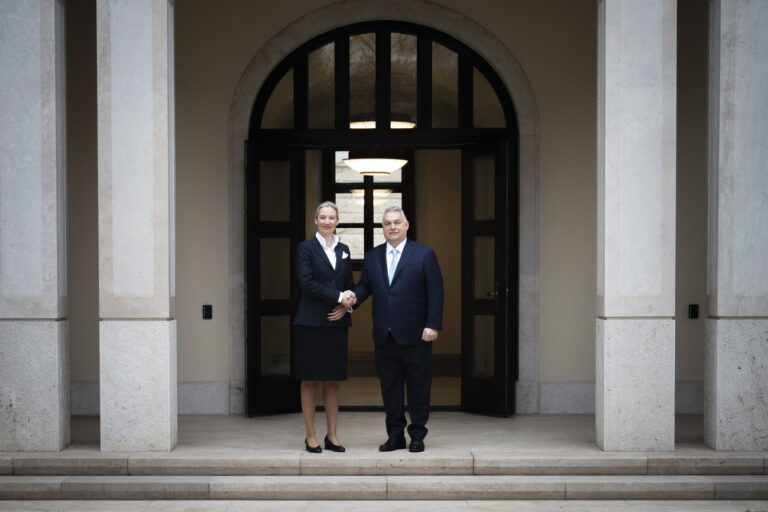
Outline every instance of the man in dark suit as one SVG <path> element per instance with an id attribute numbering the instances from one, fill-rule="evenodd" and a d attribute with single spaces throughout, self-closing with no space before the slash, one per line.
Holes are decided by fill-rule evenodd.
<path id="1" fill-rule="evenodd" d="M 440 268 L 434 250 L 406 238 L 409 224 L 402 207 L 392 206 L 385 209 L 382 220 L 383 232 L 387 241 L 366 253 L 360 282 L 354 290 L 359 305 L 369 296 L 373 295 L 373 335 L 375 346 L 375 362 L 380 381 L 386 416 L 387 441 L 379 447 L 379 451 L 390 451 L 405 448 L 404 387 L 407 391 L 408 405 L 411 422 L 408 431 L 411 441 L 408 449 L 413 452 L 423 452 L 429 412 L 432 366 L 432 343 L 442 328 L 443 284 Z"/>

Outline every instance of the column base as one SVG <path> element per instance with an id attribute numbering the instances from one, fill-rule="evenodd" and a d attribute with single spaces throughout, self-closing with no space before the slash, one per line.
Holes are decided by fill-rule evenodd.
<path id="1" fill-rule="evenodd" d="M 101 451 L 171 451 L 177 444 L 177 387 L 176 320 L 101 320 L 100 325 L 100 383 Z"/>
<path id="2" fill-rule="evenodd" d="M 0 451 L 14 452 L 19 451 L 60 451 L 70 444 L 68 322 L 52 320 L 0 320 Z"/>
<path id="3" fill-rule="evenodd" d="M 707 319 L 706 327 L 705 378 L 704 443 L 715 450 L 741 451 L 768 451 L 768 319 Z"/>
<path id="4" fill-rule="evenodd" d="M 597 319 L 596 414 L 596 443 L 605 451 L 674 451 L 675 345 L 675 322 L 671 319 Z"/>
<path id="5" fill-rule="evenodd" d="M 540 414 L 540 383 L 537 381 L 532 381 L 518 380 L 515 384 L 515 414 Z"/>

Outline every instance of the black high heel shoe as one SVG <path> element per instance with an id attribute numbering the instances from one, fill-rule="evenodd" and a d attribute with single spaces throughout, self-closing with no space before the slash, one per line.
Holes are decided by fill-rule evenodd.
<path id="1" fill-rule="evenodd" d="M 322 449 L 319 445 L 315 447 L 310 447 L 306 438 L 305 439 L 305 443 L 306 451 L 310 452 L 311 453 L 321 453 Z"/>
<path id="2" fill-rule="evenodd" d="M 325 448 L 332 451 L 337 452 L 345 452 L 345 447 L 341 445 L 336 445 L 330 442 L 327 435 L 326 435 L 324 440 Z"/>

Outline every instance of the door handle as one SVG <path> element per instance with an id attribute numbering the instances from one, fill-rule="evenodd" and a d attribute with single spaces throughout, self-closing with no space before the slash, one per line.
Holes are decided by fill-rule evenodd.
<path id="1" fill-rule="evenodd" d="M 495 303 L 495 308 L 497 312 L 500 308 L 499 291 L 499 285 L 500 285 L 499 281 L 495 281 L 495 287 L 493 291 L 487 291 L 486 295 L 488 299 L 494 299 Z"/>

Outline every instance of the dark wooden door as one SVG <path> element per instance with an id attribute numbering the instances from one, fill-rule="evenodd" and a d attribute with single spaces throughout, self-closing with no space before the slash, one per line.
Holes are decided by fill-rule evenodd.
<path id="1" fill-rule="evenodd" d="M 276 152 L 249 151 L 246 175 L 246 251 L 247 299 L 247 398 L 249 415 L 300 411 L 300 382 L 291 378 L 293 360 L 292 323 L 297 297 L 294 262 L 296 246 L 304 237 L 304 151 Z"/>
<path id="2" fill-rule="evenodd" d="M 504 140 L 496 144 L 463 150 L 462 159 L 462 408 L 469 412 L 506 415 L 514 412 L 514 383 L 516 363 L 516 336 L 512 298 L 509 291 L 516 289 L 509 281 L 510 275 L 516 275 L 516 248 L 514 233 L 510 228 L 516 205 L 513 184 L 509 182 L 514 173 L 509 172 L 509 141 Z"/>

